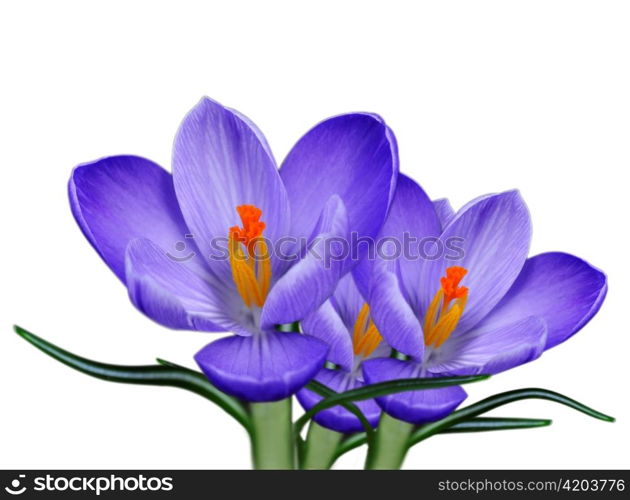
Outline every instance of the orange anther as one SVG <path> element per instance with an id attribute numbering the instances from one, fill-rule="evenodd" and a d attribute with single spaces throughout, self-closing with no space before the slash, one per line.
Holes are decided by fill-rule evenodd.
<path id="1" fill-rule="evenodd" d="M 256 240 L 261 236 L 266 226 L 265 223 L 259 220 L 262 214 L 262 210 L 255 206 L 251 205 L 239 205 L 236 209 L 241 219 L 243 227 L 234 226 L 229 228 L 229 237 L 245 245 L 250 255 L 253 255 Z"/>
<path id="2" fill-rule="evenodd" d="M 438 348 L 447 340 L 456 328 L 465 308 L 468 296 L 468 287 L 458 286 L 468 270 L 459 266 L 453 266 L 446 269 L 446 276 L 440 279 L 441 286 L 437 291 L 430 304 L 425 314 L 424 321 L 424 335 L 425 345 Z"/>
<path id="3" fill-rule="evenodd" d="M 229 228 L 229 253 L 233 279 L 239 294 L 248 307 L 257 306 L 262 308 L 271 284 L 271 264 L 266 243 L 262 236 L 266 224 L 260 220 L 262 213 L 260 209 L 252 205 L 239 205 L 236 209 L 241 219 L 243 227 L 234 226 Z M 256 253 L 257 245 L 262 254 L 259 259 Z M 244 253 L 241 244 L 245 247 L 247 254 Z"/>
<path id="4" fill-rule="evenodd" d="M 446 305 L 452 300 L 464 297 L 468 291 L 468 287 L 460 287 L 459 284 L 468 271 L 464 268 L 459 266 L 453 266 L 446 269 L 446 276 L 441 278 L 440 279 L 441 285 L 444 292 L 444 301 Z"/>

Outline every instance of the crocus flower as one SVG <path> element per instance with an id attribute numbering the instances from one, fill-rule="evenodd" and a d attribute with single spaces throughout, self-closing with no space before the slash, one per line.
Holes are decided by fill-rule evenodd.
<path id="1" fill-rule="evenodd" d="M 330 297 L 340 276 L 350 268 L 347 260 L 320 258 L 328 240 L 348 240 L 351 231 L 360 236 L 376 235 L 384 220 L 394 191 L 397 174 L 397 156 L 394 136 L 379 116 L 365 113 L 346 114 L 323 121 L 301 138 L 286 158 L 279 171 L 263 134 L 248 118 L 205 97 L 187 114 L 175 138 L 172 175 L 151 161 L 135 156 L 113 156 L 75 167 L 69 183 L 70 204 L 75 217 L 84 234 L 110 268 L 127 287 L 132 303 L 148 317 L 169 328 L 208 331 L 231 331 L 237 335 L 222 338 L 201 349 L 195 359 L 211 382 L 226 392 L 253 401 L 270 401 L 285 398 L 309 381 L 323 365 L 328 347 L 319 340 L 302 334 L 277 332 L 276 325 L 300 320 Z M 273 247 L 280 241 L 285 243 L 279 252 Z M 280 258 L 294 252 L 297 258 Z"/>
<path id="2" fill-rule="evenodd" d="M 356 274 L 370 305 L 370 317 L 387 343 L 410 358 L 406 361 L 390 358 L 371 359 L 362 364 L 367 384 L 401 378 L 480 374 L 495 374 L 535 359 L 544 351 L 565 341 L 583 327 L 600 308 L 607 290 L 607 280 L 603 273 L 580 258 L 561 252 L 543 253 L 527 259 L 531 234 L 530 217 L 525 204 L 517 191 L 486 195 L 471 201 L 455 215 L 444 200 L 433 204 L 419 186 L 406 177 L 400 176 L 395 197 L 381 235 L 402 239 L 405 232 L 427 243 L 426 238 L 434 238 L 429 250 L 389 261 L 382 259 L 358 267 Z M 402 393 L 378 398 L 378 402 L 384 411 L 396 418 L 418 424 L 439 419 L 451 412 L 467 397 L 461 386 Z M 448 249 L 457 247 L 463 251 L 451 253 Z"/>
<path id="3" fill-rule="evenodd" d="M 365 360 L 389 355 L 392 349 L 382 338 L 369 316 L 369 306 L 360 293 L 352 277 L 349 273 L 340 280 L 332 297 L 318 309 L 306 317 L 301 323 L 303 331 L 326 342 L 330 347 L 327 358 L 336 368 L 324 368 L 315 376 L 316 380 L 337 392 L 341 392 L 363 386 L 362 364 Z M 336 406 L 317 413 L 313 419 L 321 425 L 336 431 L 344 433 L 356 432 L 363 429 L 362 424 L 356 416 L 341 406 Z M 377 426 L 381 411 L 373 399 L 355 402 L 372 426 Z M 323 398 L 308 389 L 304 388 L 297 393 L 298 400 L 307 411 Z"/>

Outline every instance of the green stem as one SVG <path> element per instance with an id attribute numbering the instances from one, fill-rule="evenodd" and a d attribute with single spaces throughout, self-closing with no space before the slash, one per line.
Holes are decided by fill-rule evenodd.
<path id="1" fill-rule="evenodd" d="M 302 469 L 316 470 L 324 470 L 329 469 L 332 465 L 336 456 L 338 446 L 343 436 L 341 433 L 331 430 L 319 425 L 312 421 L 309 428 L 304 450 L 303 460 L 301 466 Z"/>
<path id="2" fill-rule="evenodd" d="M 252 426 L 251 440 L 252 444 L 252 461 L 255 469 L 294 469 L 294 451 L 291 416 L 291 397 L 277 402 L 252 403 L 250 407 Z"/>
<path id="3" fill-rule="evenodd" d="M 365 469 L 400 469 L 408 449 L 409 441 L 414 425 L 394 418 L 384 413 L 381 417 L 377 431 L 375 432 L 374 441 L 369 447 L 365 465 Z"/>

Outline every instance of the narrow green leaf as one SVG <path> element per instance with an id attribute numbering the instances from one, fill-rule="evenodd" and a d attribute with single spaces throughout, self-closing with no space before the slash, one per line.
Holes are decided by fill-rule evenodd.
<path id="1" fill-rule="evenodd" d="M 202 396 L 216 404 L 238 421 L 249 433 L 251 429 L 250 418 L 245 406 L 238 400 L 220 391 L 209 382 L 201 373 L 167 362 L 160 360 L 161 365 L 128 366 L 101 363 L 73 354 L 37 336 L 18 326 L 14 326 L 15 332 L 31 344 L 58 361 L 81 372 L 100 379 L 114 382 L 145 385 L 168 386 L 176 387 L 190 391 Z"/>
<path id="2" fill-rule="evenodd" d="M 192 371 L 195 373 L 194 371 L 187 368 L 183 366 L 167 360 L 160 358 L 156 358 L 156 362 L 160 365 L 167 366 L 167 367 L 183 369 L 188 371 Z"/>
<path id="3" fill-rule="evenodd" d="M 551 425 L 552 421 L 547 419 L 510 418 L 486 417 L 478 417 L 471 419 L 455 423 L 450 427 L 445 428 L 437 433 L 439 434 L 450 433 L 462 433 L 504 430 L 534 428 Z M 336 454 L 335 460 L 349 451 L 367 443 L 367 438 L 365 433 L 356 433 L 349 436 L 341 442 Z"/>
<path id="4" fill-rule="evenodd" d="M 558 393 L 538 388 L 529 388 L 527 389 L 515 390 L 502 393 L 489 397 L 479 402 L 454 412 L 443 419 L 432 423 L 427 424 L 417 429 L 412 435 L 410 439 L 410 447 L 419 442 L 455 424 L 472 418 L 504 405 L 517 401 L 527 399 L 539 399 L 553 401 L 567 406 L 581 412 L 594 418 L 610 422 L 614 422 L 614 418 L 604 414 L 570 398 Z"/>
<path id="5" fill-rule="evenodd" d="M 349 402 L 338 403 L 352 413 L 359 419 L 368 436 L 373 432 L 373 428 L 367 419 L 358 407 L 354 403 Z M 306 388 L 325 398 L 333 397 L 340 394 L 315 380 L 313 380 L 306 385 Z M 301 426 L 299 430 L 301 432 Z"/>
<path id="6" fill-rule="evenodd" d="M 365 400 L 390 394 L 416 390 L 421 390 L 470 383 L 487 379 L 490 375 L 477 375 L 473 376 L 450 377 L 423 379 L 414 378 L 408 379 L 399 379 L 365 386 L 340 393 L 336 393 L 322 400 L 299 418 L 296 422 L 296 432 L 299 434 L 306 423 L 317 413 L 331 407 L 344 404 L 349 402 Z"/>
<path id="7" fill-rule="evenodd" d="M 333 460 L 333 464 L 340 457 L 346 453 L 367 443 L 367 437 L 365 433 L 361 432 L 350 435 L 342 441 L 337 449 L 336 454 Z"/>
<path id="8" fill-rule="evenodd" d="M 454 433 L 485 432 L 489 431 L 522 429 L 542 427 L 548 426 L 552 424 L 552 420 L 546 419 L 514 418 L 482 417 L 478 417 L 470 420 L 466 420 L 455 424 L 440 431 L 439 434 Z"/>

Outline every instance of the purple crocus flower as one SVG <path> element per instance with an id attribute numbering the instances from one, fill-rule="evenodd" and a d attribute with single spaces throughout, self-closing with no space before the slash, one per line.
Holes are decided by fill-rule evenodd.
<path id="1" fill-rule="evenodd" d="M 392 349 L 381 337 L 376 327 L 369 317 L 369 306 L 360 293 L 352 277 L 349 273 L 340 280 L 332 297 L 319 308 L 304 319 L 301 323 L 303 331 L 326 342 L 330 347 L 327 360 L 336 366 L 335 369 L 324 368 L 315 376 L 316 380 L 337 392 L 344 392 L 364 385 L 361 367 L 365 360 L 389 355 Z M 342 433 L 356 432 L 364 428 L 357 417 L 341 406 L 336 406 L 315 414 L 314 420 L 321 425 Z M 377 404 L 372 399 L 355 402 L 372 426 L 377 426 L 381 411 Z M 304 387 L 297 394 L 298 399 L 304 408 L 309 410 L 323 398 Z"/>
<path id="2" fill-rule="evenodd" d="M 486 195 L 471 201 L 455 215 L 446 200 L 432 203 L 420 187 L 407 177 L 400 176 L 391 209 L 381 234 L 403 241 L 405 233 L 418 239 L 414 248 L 425 249 L 393 260 L 380 259 L 362 264 L 355 273 L 370 305 L 370 317 L 387 343 L 409 357 L 409 361 L 387 358 L 369 360 L 362 365 L 365 381 L 370 384 L 392 379 L 454 375 L 495 374 L 538 358 L 544 351 L 565 341 L 583 327 L 599 309 L 607 292 L 607 279 L 603 273 L 578 257 L 558 252 L 544 253 L 527 259 L 531 235 L 530 217 L 525 204 L 517 191 Z M 378 398 L 378 402 L 384 411 L 396 418 L 418 424 L 439 419 L 453 411 L 467 396 L 459 385 L 440 389 L 407 392 Z"/>
<path id="3" fill-rule="evenodd" d="M 169 328 L 208 331 L 230 331 L 236 334 L 208 344 L 194 357 L 210 381 L 224 391 L 251 401 L 270 401 L 285 398 L 309 381 L 323 365 L 328 348 L 324 342 L 306 335 L 278 332 L 274 326 L 299 320 L 321 305 L 331 295 L 339 278 L 351 267 L 347 260 L 319 258 L 332 238 L 348 241 L 351 231 L 361 236 L 375 236 L 384 220 L 394 192 L 398 166 L 395 137 L 379 116 L 365 113 L 346 114 L 323 121 L 301 138 L 286 158 L 279 171 L 263 134 L 247 117 L 204 97 L 185 118 L 175 138 L 172 175 L 151 161 L 135 156 L 109 157 L 74 168 L 69 185 L 70 204 L 75 217 L 84 234 L 110 268 L 127 286 L 132 303 L 150 318 Z M 297 259 L 278 257 L 282 255 L 297 254 Z M 274 246 L 284 241 L 281 251 Z"/>

